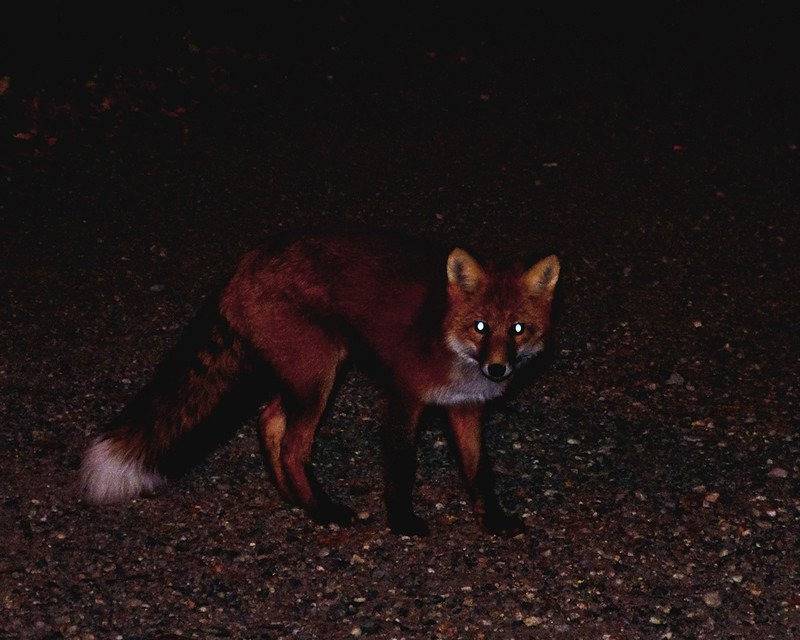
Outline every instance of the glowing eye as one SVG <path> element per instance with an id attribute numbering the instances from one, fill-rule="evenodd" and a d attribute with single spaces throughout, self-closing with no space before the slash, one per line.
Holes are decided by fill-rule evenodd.
<path id="1" fill-rule="evenodd" d="M 517 335 L 519 335 L 523 333 L 524 329 L 524 325 L 521 323 L 516 323 L 513 327 L 513 332 Z"/>
<path id="2" fill-rule="evenodd" d="M 476 331 L 482 334 L 486 332 L 487 328 L 487 326 L 485 322 L 481 320 L 477 321 L 476 321 L 474 326 Z"/>

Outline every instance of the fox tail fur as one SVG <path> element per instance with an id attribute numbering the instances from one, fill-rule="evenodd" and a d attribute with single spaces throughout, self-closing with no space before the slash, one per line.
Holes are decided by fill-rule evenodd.
<path id="1" fill-rule="evenodd" d="M 174 348 L 158 368 L 153 378 L 111 423 L 107 432 L 96 439 L 84 454 L 80 472 L 81 491 L 86 499 L 95 503 L 114 503 L 152 492 L 181 466 L 178 462 L 191 447 L 185 441 L 200 431 L 234 389 L 239 389 L 254 361 L 243 339 L 234 332 L 219 312 L 218 306 L 215 302 L 206 306 L 187 328 Z"/>

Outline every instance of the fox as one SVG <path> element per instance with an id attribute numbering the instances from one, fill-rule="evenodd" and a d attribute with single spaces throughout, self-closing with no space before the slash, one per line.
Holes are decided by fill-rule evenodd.
<path id="1" fill-rule="evenodd" d="M 315 434 L 345 361 L 354 360 L 371 363 L 389 398 L 390 417 L 380 429 L 384 460 L 384 497 L 389 529 L 399 535 L 427 535 L 431 528 L 414 510 L 412 497 L 417 471 L 417 437 L 423 409 L 433 405 L 445 410 L 466 487 L 480 524 L 490 533 L 510 535 L 524 531 L 522 518 L 505 510 L 497 496 L 491 459 L 483 444 L 483 422 L 487 405 L 505 394 L 514 375 L 544 349 L 551 325 L 552 305 L 560 270 L 560 260 L 553 254 L 529 266 L 521 262 L 502 265 L 493 259 L 480 261 L 464 248 L 442 248 L 389 234 L 342 233 L 300 236 L 262 246 L 242 256 L 229 280 L 210 298 L 156 370 L 152 378 L 87 448 L 79 471 L 82 494 L 88 503 L 115 503 L 153 493 L 182 466 L 203 439 L 192 436 L 220 429 L 212 421 L 226 403 L 250 408 L 256 413 L 260 444 L 277 491 L 289 503 L 301 507 L 316 523 L 348 525 L 355 519 L 355 510 L 330 498 L 314 475 L 310 463 Z"/>

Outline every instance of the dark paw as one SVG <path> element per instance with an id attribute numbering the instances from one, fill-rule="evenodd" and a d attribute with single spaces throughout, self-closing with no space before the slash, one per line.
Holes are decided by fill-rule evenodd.
<path id="1" fill-rule="evenodd" d="M 355 511 L 349 507 L 345 505 L 333 502 L 327 502 L 320 505 L 311 512 L 311 516 L 316 523 L 323 524 L 335 524 L 341 526 L 347 526 L 353 523 L 356 516 Z"/>
<path id="2" fill-rule="evenodd" d="M 515 514 L 510 514 L 503 512 L 496 512 L 489 514 L 485 514 L 483 520 L 483 526 L 487 532 L 505 537 L 511 537 L 519 533 L 524 532 L 525 528 L 523 521 L 520 517 Z"/>
<path id="3" fill-rule="evenodd" d="M 390 516 L 389 521 L 389 525 L 392 532 L 397 535 L 420 536 L 426 536 L 430 534 L 430 529 L 426 521 L 415 514 L 411 513 L 400 516 Z"/>

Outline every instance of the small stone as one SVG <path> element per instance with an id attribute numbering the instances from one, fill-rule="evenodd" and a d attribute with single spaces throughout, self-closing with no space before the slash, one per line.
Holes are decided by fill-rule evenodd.
<path id="1" fill-rule="evenodd" d="M 355 637 L 359 637 L 362 635 L 362 631 L 360 627 L 356 626 L 358 627 L 355 627 L 351 630 L 350 635 Z"/>
<path id="2" fill-rule="evenodd" d="M 541 625 L 542 621 L 541 617 L 535 616 L 529 616 L 524 619 L 523 622 L 528 627 Z"/>
<path id="3" fill-rule="evenodd" d="M 720 606 L 722 602 L 719 592 L 715 591 L 707 592 L 703 595 L 703 601 L 707 606 L 715 608 Z"/>
<path id="4" fill-rule="evenodd" d="M 650 624 L 656 625 L 660 625 L 664 623 L 663 622 L 659 617 L 655 616 L 651 616 L 649 620 Z"/>
<path id="5" fill-rule="evenodd" d="M 363 632 L 370 635 L 374 633 L 378 630 L 378 622 L 372 619 L 368 619 L 363 622 L 361 626 L 362 626 Z"/>
<path id="6" fill-rule="evenodd" d="M 705 495 L 703 499 L 704 503 L 713 504 L 717 502 L 720 496 L 719 492 L 712 492 Z"/>
<path id="7" fill-rule="evenodd" d="M 161 284 L 154 284 L 149 287 L 150 292 L 160 292 L 164 291 L 165 287 L 165 285 Z"/>
<path id="8" fill-rule="evenodd" d="M 775 467 L 769 471 L 768 476 L 772 478 L 785 478 L 788 476 L 788 472 L 784 469 L 779 467 Z"/>
<path id="9" fill-rule="evenodd" d="M 681 386 L 685 384 L 685 380 L 683 376 L 677 372 L 673 372 L 668 379 L 666 383 L 667 385 L 676 386 Z"/>

